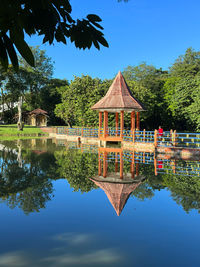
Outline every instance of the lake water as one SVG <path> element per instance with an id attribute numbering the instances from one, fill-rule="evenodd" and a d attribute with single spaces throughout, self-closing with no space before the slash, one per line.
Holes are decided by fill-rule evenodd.
<path id="1" fill-rule="evenodd" d="M 125 266 L 144 267 L 148 266 L 200 267 L 199 245 L 200 239 L 200 161 L 188 160 L 169 159 L 164 155 L 154 155 L 150 153 L 139 153 L 127 151 L 100 149 L 93 145 L 84 145 L 77 147 L 76 143 L 67 143 L 61 140 L 56 142 L 49 139 L 37 140 L 15 141 L 16 142 L 6 141 L 0 143 L 0 211 L 1 217 L 0 226 L 0 266 L 53 266 Z"/>

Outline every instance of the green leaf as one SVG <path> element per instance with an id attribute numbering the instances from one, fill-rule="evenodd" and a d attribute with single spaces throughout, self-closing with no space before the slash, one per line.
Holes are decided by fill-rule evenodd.
<path id="1" fill-rule="evenodd" d="M 92 24 L 99 28 L 103 30 L 104 28 L 99 24 L 95 22 L 93 22 L 91 21 Z"/>
<path id="2" fill-rule="evenodd" d="M 108 44 L 104 37 L 100 36 L 99 35 L 98 40 L 103 46 L 108 47 L 110 46 Z"/>
<path id="3" fill-rule="evenodd" d="M 100 50 L 100 47 L 97 41 L 95 40 L 93 40 L 93 43 L 95 47 L 99 50 Z"/>
<path id="4" fill-rule="evenodd" d="M 17 55 L 14 47 L 12 42 L 9 37 L 5 34 L 4 36 L 3 34 L 3 39 L 6 46 L 6 49 L 9 56 L 12 64 L 16 72 L 17 70 L 18 72 L 19 67 Z"/>
<path id="5" fill-rule="evenodd" d="M 62 43 L 66 44 L 66 40 L 64 35 L 61 29 L 59 28 L 56 30 L 55 37 L 58 42 L 64 42 Z"/>
<path id="6" fill-rule="evenodd" d="M 102 20 L 100 17 L 94 14 L 91 14 L 87 15 L 88 20 L 92 22 L 101 22 Z"/>
<path id="7" fill-rule="evenodd" d="M 6 50 L 4 43 L 2 39 L 2 37 L 0 37 L 0 61 L 4 69 L 7 70 L 8 66 L 8 58 Z"/>
<path id="8" fill-rule="evenodd" d="M 22 30 L 14 28 L 16 29 L 14 30 L 10 30 L 10 35 L 11 39 L 15 45 L 21 55 L 26 61 L 27 63 L 33 67 L 35 67 L 35 62 L 33 54 L 31 50 L 27 44 L 24 39 L 24 35 Z"/>

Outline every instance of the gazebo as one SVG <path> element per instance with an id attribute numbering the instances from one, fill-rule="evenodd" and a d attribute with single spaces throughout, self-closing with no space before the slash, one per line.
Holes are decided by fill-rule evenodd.
<path id="1" fill-rule="evenodd" d="M 48 115 L 46 114 L 49 114 L 45 111 L 39 108 L 38 108 L 34 110 L 30 112 L 29 111 L 28 117 L 28 121 L 29 125 L 36 126 L 47 126 L 47 121 Z"/>
<path id="2" fill-rule="evenodd" d="M 134 151 L 132 154 L 132 159 L 130 165 L 130 173 L 124 174 L 123 169 L 123 150 L 120 148 L 103 148 L 99 147 L 98 154 L 98 175 L 91 178 L 91 180 L 105 192 L 110 202 L 114 208 L 118 216 L 120 215 L 130 195 L 145 179 L 145 177 L 139 174 L 139 165 L 140 164 L 136 163 L 136 168 L 135 169 Z M 108 172 L 108 165 L 110 161 L 109 154 L 115 162 L 114 167 L 114 172 Z M 103 171 L 102 169 L 103 166 Z"/>
<path id="3" fill-rule="evenodd" d="M 124 112 L 131 113 L 131 130 L 140 129 L 140 112 L 145 110 L 144 106 L 137 99 L 133 97 L 129 88 L 121 72 L 119 72 L 115 78 L 113 82 L 105 96 L 101 99 L 94 105 L 92 107 L 93 110 L 99 110 L 99 139 L 107 141 L 122 141 L 123 137 L 124 123 Z M 108 124 L 108 112 L 115 113 L 115 122 L 116 120 L 115 130 L 109 133 Z M 103 129 L 103 134 L 102 131 L 102 113 L 104 114 Z M 119 126 L 119 113 L 120 115 L 120 129 Z M 136 119 L 136 124 L 135 122 Z"/>

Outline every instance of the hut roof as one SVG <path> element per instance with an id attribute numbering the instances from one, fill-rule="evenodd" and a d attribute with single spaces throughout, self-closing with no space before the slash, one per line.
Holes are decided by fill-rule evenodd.
<path id="1" fill-rule="evenodd" d="M 29 113 L 30 115 L 34 114 L 38 115 L 41 114 L 46 115 L 47 113 L 47 111 L 45 111 L 39 108 L 38 108 L 34 110 Z"/>
<path id="2" fill-rule="evenodd" d="M 119 109 L 120 110 L 134 110 L 141 111 L 145 110 L 145 109 L 142 103 L 140 103 L 137 99 L 133 97 L 131 92 L 121 72 L 119 71 L 108 91 L 105 96 L 96 103 L 96 104 L 92 106 L 92 109 L 96 110 L 100 110 L 115 111 Z"/>
<path id="3" fill-rule="evenodd" d="M 104 191 L 113 207 L 115 210 L 118 216 L 120 215 L 130 195 L 141 183 L 142 182 L 127 184 L 129 183 L 124 184 L 120 183 L 104 182 L 96 181 L 98 180 L 91 179 L 92 181 Z"/>

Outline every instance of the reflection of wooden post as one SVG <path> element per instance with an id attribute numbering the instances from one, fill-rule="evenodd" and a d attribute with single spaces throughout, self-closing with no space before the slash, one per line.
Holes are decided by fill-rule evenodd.
<path id="1" fill-rule="evenodd" d="M 120 179 L 123 179 L 123 152 L 120 152 Z"/>
<path id="2" fill-rule="evenodd" d="M 99 151 L 98 153 L 98 164 L 99 162 L 98 169 L 98 175 L 101 176 L 102 175 L 101 164 L 101 155 Z"/>
<path id="3" fill-rule="evenodd" d="M 120 135 L 118 134 L 119 122 L 119 115 L 116 111 L 116 136 Z"/>
<path id="4" fill-rule="evenodd" d="M 103 155 L 103 177 L 106 178 L 107 174 L 107 152 L 104 152 Z"/>
<path id="5" fill-rule="evenodd" d="M 157 176 L 157 160 L 154 152 L 154 168 L 155 176 Z"/>
<path id="6" fill-rule="evenodd" d="M 116 151 L 115 156 L 115 172 L 118 172 L 118 153 Z"/>
<path id="7" fill-rule="evenodd" d="M 157 130 L 155 130 L 154 133 L 154 146 L 157 147 L 157 140 L 158 142 L 157 138 L 158 140 Z"/>
<path id="8" fill-rule="evenodd" d="M 108 126 L 108 112 L 106 111 L 104 111 L 104 138 L 108 137 L 107 136 Z"/>
<path id="9" fill-rule="evenodd" d="M 137 126 L 138 132 L 140 129 L 140 114 L 141 113 L 137 112 Z"/>
<path id="10" fill-rule="evenodd" d="M 135 154 L 133 150 L 132 156 L 131 169 L 131 178 L 134 179 L 135 175 L 135 155 L 133 154 Z"/>
<path id="11" fill-rule="evenodd" d="M 140 175 L 139 174 L 139 163 L 136 163 L 136 176 Z"/>
<path id="12" fill-rule="evenodd" d="M 133 143 L 135 143 L 135 130 L 133 130 Z"/>
<path id="13" fill-rule="evenodd" d="M 172 162 L 173 166 L 172 168 L 173 170 L 174 175 L 176 172 L 176 163 L 174 159 Z"/>
<path id="14" fill-rule="evenodd" d="M 145 163 L 145 152 L 143 152 L 143 163 Z"/>
<path id="15" fill-rule="evenodd" d="M 131 114 L 131 131 L 135 130 L 135 111 L 132 111 Z"/>
<path id="16" fill-rule="evenodd" d="M 121 111 L 120 114 L 121 114 L 120 119 L 120 137 L 123 138 L 123 134 L 124 124 L 124 111 Z"/>
<path id="17" fill-rule="evenodd" d="M 102 112 L 99 112 L 99 124 L 98 137 L 102 136 L 101 135 L 102 123 Z"/>

